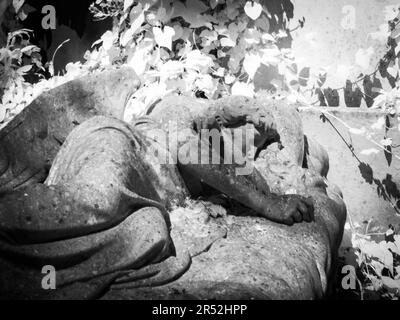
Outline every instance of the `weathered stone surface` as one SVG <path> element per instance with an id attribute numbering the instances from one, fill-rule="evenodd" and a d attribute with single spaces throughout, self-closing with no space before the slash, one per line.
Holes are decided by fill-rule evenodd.
<path id="1" fill-rule="evenodd" d="M 315 193 L 318 202 L 316 222 L 309 224 L 297 224 L 291 227 L 271 222 L 261 218 L 229 216 L 210 218 L 206 209 L 199 203 L 193 208 L 179 209 L 171 212 L 172 230 L 171 234 L 176 247 L 182 246 L 188 248 L 195 247 L 194 243 L 208 242 L 212 244 L 208 250 L 201 253 L 192 259 L 192 263 L 188 271 L 178 280 L 163 286 L 154 287 L 134 288 L 128 284 L 124 286 L 114 286 L 102 299 L 307 299 L 323 298 L 328 292 L 328 281 L 334 269 L 335 254 L 341 237 L 342 217 L 334 217 L 332 213 L 344 208 L 334 208 L 335 204 L 323 194 Z"/>
<path id="2" fill-rule="evenodd" d="M 0 298 L 86 298 L 95 297 L 126 269 L 138 269 L 149 264 L 155 264 L 167 258 L 174 250 L 169 234 L 169 218 L 165 208 L 186 196 L 185 188 L 174 166 L 163 166 L 154 159 L 148 160 L 149 146 L 137 131 L 117 118 L 122 116 L 125 106 L 125 101 L 139 85 L 136 75 L 130 69 L 120 69 L 73 81 L 42 95 L 3 129 L 0 134 L 2 186 L 0 206 L 0 229 L 3 236 L 0 242 Z M 40 269 L 46 265 L 55 266 L 57 273 L 57 291 L 42 291 L 41 282 L 43 275 Z M 190 261 L 175 263 L 173 258 L 169 263 L 178 275 L 185 270 Z M 141 273 L 143 278 L 153 277 L 154 270 L 150 268 Z M 47 178 L 48 163 L 53 165 Z M 158 282 L 167 281 L 169 273 Z"/>
<path id="3" fill-rule="evenodd" d="M 128 285 L 116 286 L 102 298 L 107 299 L 312 299 L 324 298 L 329 290 L 329 280 L 334 273 L 337 251 L 342 237 L 344 224 L 346 217 L 346 209 L 339 192 L 319 175 L 326 170 L 323 163 L 327 161 L 325 152 L 317 146 L 311 153 L 315 162 L 321 164 L 319 168 L 306 169 L 301 167 L 300 155 L 304 155 L 304 150 L 299 149 L 294 137 L 302 137 L 302 129 L 298 127 L 299 116 L 294 109 L 278 102 L 261 103 L 259 99 L 256 105 L 274 110 L 278 129 L 284 148 L 277 148 L 275 143 L 262 153 L 255 164 L 276 194 L 294 193 L 314 197 L 315 205 L 315 221 L 310 224 L 303 223 L 288 227 L 264 219 L 245 216 L 223 216 L 216 219 L 210 217 L 210 210 L 198 203 L 194 208 L 179 209 L 171 212 L 172 230 L 171 234 L 176 247 L 192 247 L 194 242 L 200 242 L 200 239 L 193 239 L 193 235 L 203 234 L 202 242 L 213 243 L 207 251 L 201 252 L 193 258 L 191 267 L 180 279 L 167 285 L 150 288 L 134 288 Z M 248 209 L 242 208 L 241 215 L 248 213 Z M 228 99 L 232 104 L 242 102 Z M 218 232 L 216 226 L 227 232 Z M 184 234 L 175 230 L 185 230 Z M 203 233 L 198 230 L 208 230 Z"/>
<path id="4" fill-rule="evenodd" d="M 11 190 L 29 183 L 43 182 L 58 151 L 69 133 L 79 124 L 96 115 L 107 115 L 122 119 L 125 108 L 125 103 L 128 98 L 141 84 L 133 70 L 126 68 L 111 70 L 96 74 L 91 74 L 83 78 L 74 80 L 42 94 L 36 99 L 0 131 L 0 192 Z"/>
<path id="5" fill-rule="evenodd" d="M 119 275 L 121 270 L 136 269 L 161 261 L 169 256 L 174 250 L 169 234 L 169 217 L 163 204 L 157 193 L 157 175 L 152 172 L 151 166 L 143 161 L 142 154 L 146 154 L 146 147 L 135 131 L 122 121 L 112 118 L 98 116 L 91 119 L 76 128 L 68 137 L 56 158 L 45 184 L 32 184 L 1 196 L 0 215 L 0 231 L 8 238 L 0 242 L 0 251 L 2 252 L 0 280 L 2 297 L 46 298 L 66 295 L 77 298 L 78 292 L 68 287 L 77 282 L 86 282 L 88 292 L 80 291 L 86 296 L 92 296 L 101 288 Z M 40 281 L 43 277 L 40 268 L 46 265 L 53 265 L 57 271 L 57 291 L 49 293 L 41 289 Z M 105 283 L 97 280 L 97 287 L 91 284 L 91 279 L 105 276 L 114 273 L 113 277 L 104 279 Z M 9 283 L 10 273 L 14 274 L 18 287 Z M 148 270 L 148 277 L 152 277 L 153 271 Z M 170 180 L 175 179 L 172 171 Z"/>
<path id="6" fill-rule="evenodd" d="M 254 126 L 260 139 L 257 148 L 263 148 L 255 162 L 257 175 L 254 179 L 235 176 L 233 168 L 225 165 L 166 165 L 153 155 L 153 148 L 168 150 L 166 144 L 152 140 L 140 124 L 129 125 L 117 119 L 125 107 L 123 102 L 137 86 L 125 87 L 125 81 L 115 85 L 116 100 L 109 105 L 105 103 L 107 90 L 97 92 L 99 85 L 87 90 L 75 89 L 85 86 L 77 81 L 37 100 L 38 114 L 32 106 L 14 120 L 14 126 L 7 126 L 0 136 L 0 146 L 8 157 L 1 156 L 0 167 L 5 179 L 0 200 L 0 230 L 4 236 L 0 242 L 0 285 L 2 297 L 37 298 L 94 298 L 113 284 L 112 294 L 122 293 L 125 298 L 169 297 L 171 292 L 178 297 L 221 298 L 321 298 L 326 292 L 344 222 L 345 208 L 340 196 L 331 191 L 316 168 L 301 168 L 304 161 L 304 143 L 301 124 L 295 111 L 272 102 L 263 102 L 240 97 L 223 99 L 209 105 L 210 115 L 204 114 L 203 103 L 185 106 L 189 114 L 182 114 L 183 99 L 172 113 L 159 113 L 166 120 L 183 119 L 182 129 L 189 132 L 188 140 L 198 142 L 198 128 Z M 181 204 L 188 193 L 178 169 L 187 169 L 193 178 L 206 183 L 233 199 L 228 213 L 248 216 L 226 216 L 223 209 L 203 202 L 199 207 L 178 207 L 169 216 L 166 209 Z M 299 222 L 308 209 L 302 200 L 309 196 L 314 197 L 315 221 L 288 227 L 265 219 L 248 217 L 260 214 L 289 223 Z M 54 265 L 57 269 L 57 289 L 54 293 L 41 290 L 40 281 L 43 277 L 40 268 L 44 265 Z M 23 154 L 13 143 L 22 141 L 30 138 L 31 144 L 22 144 L 28 155 Z M 83 92 L 87 100 L 81 108 L 79 101 L 67 102 Z M 318 150 L 313 158 L 316 163 L 325 161 Z M 293 201 L 285 204 L 287 193 L 293 194 Z M 49 108 L 49 101 L 56 101 L 56 111 Z M 25 176 L 16 169 L 39 174 Z M 161 120 L 155 116 L 154 121 L 166 130 Z M 18 280 L 16 285 L 9 282 L 11 276 Z M 283 196 L 270 195 L 268 184 L 275 193 Z M 57 100 L 57 92 L 65 97 Z M 34 159 L 30 165 L 29 155 Z"/>

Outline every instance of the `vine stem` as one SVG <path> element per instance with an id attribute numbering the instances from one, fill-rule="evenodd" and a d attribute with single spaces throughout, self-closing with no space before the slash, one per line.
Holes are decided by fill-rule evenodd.
<path id="1" fill-rule="evenodd" d="M 357 281 L 360 288 L 360 300 L 363 301 L 364 299 L 364 290 L 363 286 L 361 282 L 358 278 L 357 276 Z"/>
<path id="2" fill-rule="evenodd" d="M 327 111 L 321 111 L 321 112 L 326 118 L 327 120 L 342 139 L 357 160 L 360 164 L 362 163 L 355 153 L 353 147 L 347 143 L 347 142 L 343 137 L 338 130 L 333 124 L 329 118 L 325 116 L 327 115 L 331 116 L 332 117 L 338 121 L 349 130 L 353 128 L 350 126 L 345 122 L 339 118 Z M 364 135 L 360 135 L 369 141 L 375 144 L 380 148 L 389 153 L 393 155 L 395 158 L 400 159 L 400 157 L 395 154 L 394 153 L 387 150 L 377 142 L 374 140 Z M 385 194 L 387 200 L 392 208 L 394 209 L 396 216 L 400 216 L 400 211 L 390 198 L 387 193 L 386 190 L 382 190 Z M 350 138 L 351 140 L 351 132 L 349 131 Z"/>
<path id="3" fill-rule="evenodd" d="M 58 52 L 62 47 L 62 46 L 70 41 L 70 39 L 66 39 L 68 40 L 63 41 L 56 49 L 53 55 L 51 61 L 51 63 L 54 67 L 54 61 L 55 57 Z"/>
<path id="4" fill-rule="evenodd" d="M 396 158 L 400 161 L 400 157 L 392 152 L 388 150 L 383 146 L 379 143 L 373 139 L 368 137 L 364 135 L 360 135 L 363 137 L 367 140 L 371 142 L 384 151 L 391 154 Z M 355 128 L 353 128 L 341 119 L 334 115 L 328 111 L 325 111 L 321 110 L 321 113 L 325 116 L 327 115 L 337 120 L 338 121 L 349 130 L 349 134 L 351 135 L 351 134 L 350 130 Z"/>

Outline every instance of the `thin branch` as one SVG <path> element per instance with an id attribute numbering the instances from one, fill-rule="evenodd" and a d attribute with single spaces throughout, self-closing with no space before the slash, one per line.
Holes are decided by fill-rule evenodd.
<path id="1" fill-rule="evenodd" d="M 371 142 L 384 151 L 392 155 L 399 160 L 400 160 L 400 156 L 399 156 L 388 150 L 383 146 L 379 143 L 373 139 L 364 135 L 360 135 L 363 137 L 367 140 Z M 324 114 L 324 116 L 328 115 L 328 116 L 332 117 L 338 121 L 349 130 L 354 129 L 345 122 L 339 118 L 327 111 L 320 110 L 322 111 L 320 112 Z M 348 132 L 350 133 L 352 132 Z"/>

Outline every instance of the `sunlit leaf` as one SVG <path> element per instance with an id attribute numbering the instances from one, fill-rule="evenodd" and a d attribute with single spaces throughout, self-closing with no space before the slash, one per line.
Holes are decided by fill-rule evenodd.
<path id="1" fill-rule="evenodd" d="M 23 75 L 24 75 L 30 71 L 31 70 L 33 66 L 31 65 L 28 65 L 21 67 L 17 70 L 18 74 Z"/>
<path id="2" fill-rule="evenodd" d="M 259 55 L 257 54 L 256 54 L 249 53 L 245 55 L 245 58 L 243 62 L 243 67 L 247 74 L 249 75 L 250 79 L 253 79 L 255 74 L 260 66 L 261 64 L 261 59 Z"/>
<path id="3" fill-rule="evenodd" d="M 172 18 L 178 17 L 182 17 L 185 21 L 189 23 L 191 28 L 198 28 L 206 26 L 206 27 L 211 28 L 210 17 L 201 14 L 208 10 L 209 7 L 205 5 L 202 1 L 198 0 L 187 0 L 185 4 L 179 1 L 173 3 L 174 12 L 171 17 Z"/>
<path id="4" fill-rule="evenodd" d="M 393 144 L 393 140 L 390 138 L 386 138 L 380 141 L 380 142 L 382 146 L 387 147 L 392 145 Z"/>
<path id="5" fill-rule="evenodd" d="M 199 50 L 193 50 L 187 54 L 185 65 L 187 68 L 197 70 L 200 72 L 207 72 L 209 68 L 213 65 L 213 61 L 211 57 L 203 53 Z"/>
<path id="6" fill-rule="evenodd" d="M 391 289 L 400 290 L 400 280 L 395 280 L 389 277 L 383 276 L 382 278 L 382 282 L 385 287 Z"/>
<path id="7" fill-rule="evenodd" d="M 101 36 L 101 40 L 103 47 L 106 51 L 110 49 L 113 46 L 114 38 L 115 40 L 114 35 L 112 32 L 113 31 L 107 31 Z"/>
<path id="8" fill-rule="evenodd" d="M 134 36 L 138 31 L 140 27 L 141 27 L 145 20 L 144 10 L 140 4 L 139 4 L 133 8 L 130 13 L 131 17 L 130 18 L 132 22 L 130 28 L 124 32 L 120 39 L 120 44 L 124 47 L 132 40 Z"/>
<path id="9" fill-rule="evenodd" d="M 254 85 L 250 83 L 241 82 L 237 81 L 239 82 L 235 82 L 231 90 L 232 95 L 238 95 L 250 97 L 254 97 Z"/>
<path id="10" fill-rule="evenodd" d="M 388 67 L 386 70 L 392 77 L 396 78 L 398 74 L 398 69 L 394 67 Z"/>
<path id="11" fill-rule="evenodd" d="M 6 109 L 4 105 L 0 105 L 0 122 L 3 122 L 6 116 L 7 109 Z"/>
<path id="12" fill-rule="evenodd" d="M 124 0 L 124 11 L 126 11 L 131 8 L 134 3 L 134 0 Z"/>
<path id="13" fill-rule="evenodd" d="M 13 0 L 13 6 L 16 13 L 18 13 L 20 9 L 21 9 L 24 4 L 25 0 Z"/>
<path id="14" fill-rule="evenodd" d="M 170 51 L 172 48 L 172 39 L 175 34 L 175 30 L 169 26 L 165 26 L 163 30 L 162 29 L 157 27 L 153 27 L 153 32 L 156 43 L 161 47 L 165 47 L 169 49 Z"/>
<path id="15" fill-rule="evenodd" d="M 244 8 L 245 13 L 253 20 L 255 20 L 259 18 L 262 12 L 262 6 L 258 3 L 254 1 L 247 1 Z"/>

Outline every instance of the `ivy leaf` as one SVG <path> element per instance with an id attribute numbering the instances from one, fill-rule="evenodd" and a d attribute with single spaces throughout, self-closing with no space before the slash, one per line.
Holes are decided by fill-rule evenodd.
<path id="1" fill-rule="evenodd" d="M 159 7 L 155 16 L 155 19 L 160 22 L 164 24 L 168 23 L 170 20 L 173 14 L 174 8 L 172 7 L 168 13 L 166 7 L 165 9 L 163 2 L 162 5 Z"/>
<path id="2" fill-rule="evenodd" d="M 241 71 L 241 63 L 244 58 L 245 51 L 244 47 L 243 49 L 240 45 L 234 47 L 229 51 L 229 55 L 230 57 L 228 62 L 228 66 L 232 74 L 236 74 L 237 72 Z"/>
<path id="3" fill-rule="evenodd" d="M 392 140 L 391 138 L 386 138 L 382 140 L 380 141 L 382 142 L 380 142 L 382 146 L 387 147 L 392 146 L 393 141 Z"/>
<path id="4" fill-rule="evenodd" d="M 170 22 L 172 16 L 174 11 L 174 10 L 173 6 L 168 8 L 166 4 L 165 5 L 165 0 L 161 0 L 161 2 L 156 12 L 153 10 L 146 13 L 146 19 L 149 24 L 153 26 L 162 26 L 162 24 L 166 24 L 166 23 Z M 158 0 L 152 0 L 155 2 L 148 4 L 150 3 L 145 4 L 145 8 L 148 10 L 154 3 L 158 2 Z"/>
<path id="5" fill-rule="evenodd" d="M 394 234 L 393 236 L 393 242 L 389 241 L 386 242 L 386 245 L 389 250 L 398 255 L 400 255 L 400 248 L 396 245 L 394 237 Z"/>
<path id="6" fill-rule="evenodd" d="M 265 32 L 268 33 L 270 28 L 270 24 L 268 18 L 263 15 L 258 19 L 255 22 L 255 26 Z"/>
<path id="7" fill-rule="evenodd" d="M 187 55 L 185 66 L 190 69 L 195 70 L 199 72 L 206 73 L 208 72 L 209 68 L 213 66 L 213 61 L 211 57 L 203 53 L 199 50 L 191 50 Z"/>
<path id="8" fill-rule="evenodd" d="M 250 97 L 254 97 L 254 85 L 251 83 L 240 82 L 238 81 L 233 85 L 231 91 L 232 95 L 238 95 Z"/>
<path id="9" fill-rule="evenodd" d="M 293 104 L 298 103 L 305 105 L 309 105 L 310 103 L 311 102 L 307 100 L 305 96 L 297 91 L 292 89 L 287 97 L 287 100 L 291 103 Z"/>
<path id="10" fill-rule="evenodd" d="M 387 161 L 389 167 L 391 166 L 392 160 L 393 159 L 392 146 L 390 145 L 386 146 L 385 145 L 385 149 L 384 151 L 385 157 Z"/>
<path id="11" fill-rule="evenodd" d="M 125 12 L 129 9 L 131 8 L 134 3 L 134 0 L 125 0 L 124 3 L 124 12 Z"/>
<path id="12" fill-rule="evenodd" d="M 243 62 L 243 67 L 246 72 L 249 76 L 250 79 L 253 79 L 255 74 L 260 66 L 261 64 L 261 59 L 258 54 L 247 53 Z"/>
<path id="13" fill-rule="evenodd" d="M 327 72 L 323 71 L 319 73 L 317 83 L 318 86 L 321 87 L 324 85 L 327 79 Z"/>
<path id="14" fill-rule="evenodd" d="M 205 29 L 200 33 L 200 37 L 202 40 L 202 46 L 205 47 L 210 46 L 210 45 L 218 40 L 218 36 L 217 32 Z"/>
<path id="15" fill-rule="evenodd" d="M 288 31 L 283 29 L 280 29 L 278 33 L 274 36 L 278 39 L 283 39 L 288 37 Z"/>
<path id="16" fill-rule="evenodd" d="M 310 68 L 308 67 L 306 67 L 302 69 L 299 74 L 299 84 L 304 87 L 307 86 L 308 81 L 310 78 Z"/>
<path id="17" fill-rule="evenodd" d="M 27 55 L 29 56 L 33 55 L 31 54 L 35 52 L 40 52 L 40 48 L 34 45 L 29 45 L 21 49 L 21 51 L 22 53 Z"/>
<path id="18" fill-rule="evenodd" d="M 132 51 L 128 57 L 127 64 L 128 66 L 132 67 L 138 76 L 141 76 L 145 71 L 148 65 L 149 61 L 151 57 L 150 53 L 154 46 L 154 42 L 153 40 L 149 38 L 145 38 L 144 40 L 140 42 L 138 46 L 136 46 L 134 51 Z"/>
<path id="19" fill-rule="evenodd" d="M 32 69 L 33 65 L 25 65 L 27 66 L 20 67 L 17 71 L 18 74 L 22 76 L 29 72 Z"/>
<path id="20" fill-rule="evenodd" d="M 176 78 L 181 75 L 184 71 L 184 66 L 182 62 L 180 61 L 169 60 L 163 65 L 162 65 L 160 69 L 161 77 L 167 79 Z"/>
<path id="21" fill-rule="evenodd" d="M 219 32 L 217 31 L 220 35 L 224 35 L 225 37 L 220 39 L 222 47 L 235 47 L 237 43 L 237 39 L 239 35 L 239 26 L 235 23 L 230 23 L 227 29 L 219 29 Z"/>
<path id="22" fill-rule="evenodd" d="M 398 74 L 398 69 L 394 67 L 388 67 L 386 70 L 392 77 L 396 78 Z"/>
<path id="23" fill-rule="evenodd" d="M 16 13 L 18 13 L 20 9 L 21 9 L 24 4 L 25 0 L 13 0 L 13 6 Z"/>
<path id="24" fill-rule="evenodd" d="M 393 255 L 388 249 L 385 241 L 383 241 L 379 244 L 371 241 L 364 241 L 360 246 L 361 251 L 371 257 L 373 257 L 379 259 L 381 263 L 382 263 L 388 268 L 393 268 Z"/>
<path id="25" fill-rule="evenodd" d="M 213 75 L 217 77 L 221 77 L 220 78 L 224 77 L 225 72 L 225 68 L 219 67 L 214 73 L 213 71 Z"/>
<path id="26" fill-rule="evenodd" d="M 175 41 L 181 39 L 183 35 L 183 29 L 180 24 L 176 24 L 172 26 L 175 32 L 174 37 L 173 35 L 172 41 Z"/>
<path id="27" fill-rule="evenodd" d="M 130 15 L 131 25 L 129 29 L 125 31 L 123 35 L 121 36 L 120 41 L 121 46 L 126 47 L 128 43 L 132 40 L 134 36 L 145 21 L 145 17 L 144 13 L 148 6 L 147 5 L 144 9 L 140 3 L 131 10 Z"/>
<path id="28" fill-rule="evenodd" d="M 239 13 L 239 9 L 241 5 L 240 1 L 235 0 L 231 0 L 226 2 L 226 16 L 227 16 L 229 20 L 236 20 L 240 12 Z"/>
<path id="29" fill-rule="evenodd" d="M 226 75 L 224 79 L 225 83 L 229 85 L 233 83 L 236 79 L 233 75 L 227 74 L 229 75 Z"/>
<path id="30" fill-rule="evenodd" d="M 224 47 L 234 47 L 236 44 L 237 43 L 230 38 L 228 37 L 224 37 L 220 39 L 221 46 Z"/>
<path id="31" fill-rule="evenodd" d="M 23 10 L 21 10 L 18 14 L 18 18 L 22 21 L 26 20 L 26 19 L 28 16 L 28 14 Z"/>
<path id="32" fill-rule="evenodd" d="M 215 8 L 218 4 L 226 2 L 223 0 L 210 0 L 210 5 L 211 9 L 215 9 Z"/>
<path id="33" fill-rule="evenodd" d="M 384 276 L 381 278 L 384 286 L 389 289 L 396 290 L 400 290 L 400 279 L 396 280 L 393 279 L 389 277 Z"/>
<path id="34" fill-rule="evenodd" d="M 156 43 L 161 47 L 165 47 L 169 49 L 170 51 L 172 48 L 172 39 L 175 34 L 175 30 L 171 27 L 167 26 L 165 26 L 163 30 L 161 28 L 157 27 L 153 27 L 153 32 Z"/>
<path id="35" fill-rule="evenodd" d="M 395 244 L 397 247 L 400 252 L 400 235 L 395 235 L 394 237 L 395 241 Z M 399 251 L 399 255 L 400 255 L 400 253 Z"/>
<path id="36" fill-rule="evenodd" d="M 276 41 L 276 40 L 272 35 L 268 33 L 264 33 L 262 36 L 262 40 L 265 42 L 271 42 L 275 43 Z"/>
<path id="37" fill-rule="evenodd" d="M 243 38 L 247 45 L 248 44 L 250 46 L 259 44 L 261 40 L 261 34 L 257 29 L 253 28 L 248 28 L 244 33 Z"/>
<path id="38" fill-rule="evenodd" d="M 173 7 L 174 11 L 171 17 L 171 19 L 178 17 L 182 17 L 185 21 L 189 23 L 191 28 L 198 28 L 206 26 L 211 29 L 212 26 L 209 21 L 209 17 L 206 17 L 201 14 L 209 9 L 202 1 L 198 0 L 187 0 L 186 5 L 179 1 L 173 2 Z"/>
<path id="39" fill-rule="evenodd" d="M 134 98 L 138 99 L 142 102 L 143 102 L 146 109 L 156 101 L 162 97 L 170 93 L 167 90 L 165 82 L 160 82 L 156 81 L 156 82 L 149 83 L 134 93 Z"/>
<path id="40" fill-rule="evenodd" d="M 7 110 L 4 105 L 0 105 L 0 123 L 3 122 L 6 116 L 7 112 Z"/>
<path id="41" fill-rule="evenodd" d="M 388 94 L 384 93 L 376 97 L 373 104 L 371 108 L 372 109 L 384 108 L 386 104 L 387 100 L 387 95 Z"/>
<path id="42" fill-rule="evenodd" d="M 213 96 L 213 95 L 217 88 L 216 81 L 208 74 L 203 74 L 196 80 L 195 84 L 199 90 L 203 91 L 206 94 L 207 98 L 211 99 Z"/>
<path id="43" fill-rule="evenodd" d="M 101 37 L 100 41 L 94 43 L 93 45 L 94 45 L 99 42 L 103 42 L 102 43 L 103 48 L 107 51 L 113 46 L 114 38 L 114 33 L 113 35 L 112 31 L 106 31 Z"/>
<path id="44" fill-rule="evenodd" d="M 257 20 L 260 16 L 262 12 L 262 6 L 258 3 L 254 1 L 247 1 L 245 6 L 244 9 L 245 12 L 247 16 L 248 16 L 253 20 Z"/>
<path id="45" fill-rule="evenodd" d="M 262 55 L 261 58 L 262 63 L 266 65 L 276 65 L 278 64 L 280 60 L 279 58 L 281 54 L 281 53 L 278 47 L 274 45 L 270 47 L 262 49 L 259 50 Z"/>

